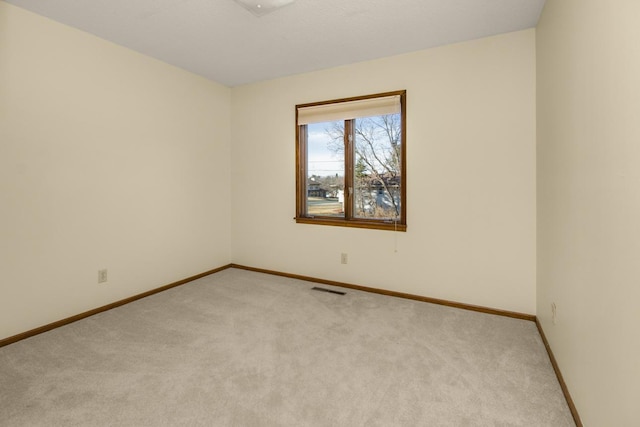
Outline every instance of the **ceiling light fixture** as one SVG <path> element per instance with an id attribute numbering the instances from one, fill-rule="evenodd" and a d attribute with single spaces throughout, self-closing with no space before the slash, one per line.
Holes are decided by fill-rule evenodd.
<path id="1" fill-rule="evenodd" d="M 256 16 L 260 17 L 279 9 L 294 2 L 296 0 L 234 0 Z"/>

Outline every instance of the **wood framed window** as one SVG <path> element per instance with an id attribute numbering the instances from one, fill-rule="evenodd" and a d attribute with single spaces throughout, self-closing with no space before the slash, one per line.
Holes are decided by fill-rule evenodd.
<path id="1" fill-rule="evenodd" d="M 406 231 L 406 90 L 296 105 L 296 222 L 302 223 Z"/>

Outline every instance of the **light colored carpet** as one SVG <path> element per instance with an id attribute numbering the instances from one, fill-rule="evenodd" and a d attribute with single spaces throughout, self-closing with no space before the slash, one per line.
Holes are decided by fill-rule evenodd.
<path id="1" fill-rule="evenodd" d="M 0 424 L 8 426 L 532 426 L 574 426 L 573 421 L 534 323 L 351 290 L 344 296 L 309 290 L 317 284 L 235 269 L 230 269 L 0 349 Z"/>

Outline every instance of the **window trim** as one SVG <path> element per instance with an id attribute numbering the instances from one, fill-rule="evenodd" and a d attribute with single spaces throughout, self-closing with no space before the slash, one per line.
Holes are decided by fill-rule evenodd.
<path id="1" fill-rule="evenodd" d="M 406 90 L 388 92 L 302 104 L 295 105 L 296 166 L 296 223 L 388 230 L 395 231 L 406 231 L 407 223 L 406 196 L 407 192 L 406 183 Z M 341 218 L 326 216 L 310 216 L 306 214 L 306 207 L 307 153 L 306 132 L 302 131 L 306 125 L 298 125 L 300 108 L 319 106 L 323 105 L 356 101 L 389 96 L 400 96 L 401 126 L 400 180 L 401 188 L 400 203 L 400 216 L 397 221 L 389 220 L 362 218 L 354 218 L 351 198 L 345 190 L 345 217 Z M 353 187 L 353 155 L 350 150 L 345 150 L 345 188 Z M 345 135 L 352 133 L 352 129 L 345 129 Z"/>

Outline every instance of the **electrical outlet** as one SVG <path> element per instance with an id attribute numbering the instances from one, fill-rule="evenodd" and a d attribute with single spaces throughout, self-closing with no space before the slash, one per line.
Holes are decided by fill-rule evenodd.
<path id="1" fill-rule="evenodd" d="M 98 283 L 105 283 L 107 282 L 107 278 L 108 270 L 106 269 L 100 269 L 102 270 L 98 270 Z"/>
<path id="2" fill-rule="evenodd" d="M 557 311 L 557 307 L 555 303 L 556 302 L 552 302 L 551 306 L 552 318 L 552 322 L 555 326 L 556 322 Z"/>
<path id="3" fill-rule="evenodd" d="M 346 253 L 341 253 L 341 264 L 347 264 L 348 262 L 348 254 Z"/>

